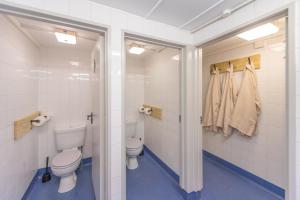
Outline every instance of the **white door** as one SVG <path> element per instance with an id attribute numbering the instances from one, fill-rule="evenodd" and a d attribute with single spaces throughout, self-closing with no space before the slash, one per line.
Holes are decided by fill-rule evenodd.
<path id="1" fill-rule="evenodd" d="M 92 105 L 92 121 L 90 121 L 91 125 L 92 135 L 92 178 L 95 195 L 97 200 L 105 200 L 105 177 L 104 172 L 105 168 L 105 129 L 106 131 L 105 122 L 105 83 L 104 50 L 104 38 L 100 37 L 92 53 L 91 59 L 92 59 L 91 73 L 92 95 L 91 99 Z"/>

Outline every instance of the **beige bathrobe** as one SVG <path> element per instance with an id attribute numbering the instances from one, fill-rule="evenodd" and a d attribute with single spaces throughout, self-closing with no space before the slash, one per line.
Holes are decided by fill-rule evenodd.
<path id="1" fill-rule="evenodd" d="M 216 133 L 218 129 L 216 125 L 217 118 L 219 110 L 221 94 L 221 86 L 220 82 L 219 71 L 217 70 L 213 72 L 213 73 L 210 80 L 205 103 L 203 118 L 203 127 L 208 128 Z"/>
<path id="2" fill-rule="evenodd" d="M 248 136 L 252 136 L 255 131 L 259 113 L 260 113 L 261 106 L 258 89 L 257 84 L 257 78 L 255 72 L 255 68 L 251 65 L 247 65 L 244 71 L 243 77 L 240 89 L 238 95 L 236 103 L 232 114 L 230 122 L 230 126 L 238 130 L 243 134 Z"/>
<path id="3" fill-rule="evenodd" d="M 234 107 L 237 97 L 237 88 L 233 72 L 233 66 L 231 65 L 228 69 L 224 76 L 223 84 L 222 89 L 222 94 L 219 112 L 216 125 L 221 128 L 224 134 L 224 136 L 228 136 L 230 135 L 232 131 L 230 126 L 229 125 L 229 124 Z"/>

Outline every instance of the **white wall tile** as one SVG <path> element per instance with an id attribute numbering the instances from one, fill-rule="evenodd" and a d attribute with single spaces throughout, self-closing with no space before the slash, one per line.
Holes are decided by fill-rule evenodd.
<path id="1" fill-rule="evenodd" d="M 35 70 L 38 62 L 39 54 L 38 48 L 21 32 L 3 16 L 0 16 L 1 31 L 0 29 L 1 41 L 5 41 L 0 47 L 1 54 L 0 57 L 0 66 L 2 75 L 0 77 L 2 88 L 0 104 L 0 153 L 0 157 L 4 160 L 0 164 L 0 187 L 1 199 L 7 199 L 16 200 L 21 199 L 28 186 L 31 181 L 37 167 L 38 161 L 37 147 L 38 145 L 36 128 L 21 138 L 15 141 L 13 137 L 13 121 L 31 113 L 37 111 L 38 78 L 34 74 L 30 74 L 30 70 Z M 15 59 L 11 58 L 13 54 Z M 6 58 L 4 56 L 11 55 Z"/>
<path id="2" fill-rule="evenodd" d="M 146 104 L 155 105 L 162 108 L 163 111 L 162 116 L 162 120 L 155 119 L 151 117 L 145 117 L 145 126 L 144 130 L 145 140 L 145 144 L 165 163 L 179 175 L 180 135 L 180 126 L 179 122 L 180 106 L 180 79 L 179 81 L 180 73 L 179 74 L 180 68 L 179 62 L 172 59 L 173 56 L 180 54 L 180 50 L 168 48 L 159 53 L 154 53 L 145 57 L 144 61 L 145 73 L 145 79 L 144 100 Z"/>
<path id="3" fill-rule="evenodd" d="M 65 14 L 69 13 L 69 5 L 71 1 L 67 0 L 44 0 L 43 2 L 42 0 L 43 7 L 41 8 L 47 8 L 48 11 L 49 9 L 49 11 L 61 14 Z M 30 4 L 29 4 L 31 6 L 35 6 Z M 22 3 L 24 4 L 23 1 Z"/>
<path id="4" fill-rule="evenodd" d="M 92 9 L 91 7 L 91 3 L 90 1 L 82 0 L 78 0 L 74 1 L 70 1 L 69 4 L 69 14 L 74 17 L 82 19 L 89 20 L 91 19 L 91 13 Z"/>

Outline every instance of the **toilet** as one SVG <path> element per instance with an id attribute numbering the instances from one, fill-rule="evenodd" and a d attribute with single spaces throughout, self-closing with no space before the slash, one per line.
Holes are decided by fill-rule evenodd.
<path id="1" fill-rule="evenodd" d="M 137 156 L 142 152 L 143 148 L 143 144 L 141 140 L 136 134 L 136 127 L 137 123 L 135 119 L 133 118 L 131 118 L 126 120 L 126 134 L 127 138 L 126 143 L 126 153 L 127 155 L 126 160 L 127 168 L 131 170 L 138 168 L 138 163 Z"/>
<path id="2" fill-rule="evenodd" d="M 139 138 L 135 137 L 131 138 L 127 138 L 126 148 L 127 158 L 127 168 L 132 170 L 137 168 L 138 166 L 137 156 L 141 153 L 143 149 L 143 145 Z"/>
<path id="3" fill-rule="evenodd" d="M 51 165 L 51 169 L 54 175 L 60 177 L 60 182 L 58 192 L 63 193 L 67 192 L 71 190 L 76 186 L 77 176 L 75 171 L 79 166 L 81 162 L 82 157 L 82 153 L 79 147 L 83 147 L 85 140 L 86 128 L 86 124 L 79 124 L 81 125 L 71 127 L 63 128 L 58 128 L 54 130 L 55 134 L 56 143 L 56 147 L 59 152 L 52 160 Z"/>

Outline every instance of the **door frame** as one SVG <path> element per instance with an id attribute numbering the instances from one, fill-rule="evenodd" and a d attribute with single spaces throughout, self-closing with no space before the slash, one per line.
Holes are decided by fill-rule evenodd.
<path id="1" fill-rule="evenodd" d="M 104 68 L 105 96 L 104 98 L 105 116 L 103 116 L 105 120 L 104 147 L 105 151 L 100 155 L 103 156 L 105 161 L 99 165 L 103 165 L 100 168 L 104 169 L 105 179 L 103 189 L 105 193 L 104 195 L 104 199 L 108 199 L 108 195 L 110 194 L 110 190 L 109 161 L 110 157 L 109 144 L 109 120 L 110 113 L 108 109 L 109 99 L 109 91 L 108 89 L 109 85 L 108 74 L 109 70 L 110 62 L 108 54 L 109 47 L 110 30 L 108 26 L 87 20 L 81 20 L 63 15 L 55 13 L 56 14 L 48 14 L 49 12 L 46 13 L 34 8 L 18 5 L 7 2 L 0 2 L 0 14 L 3 14 L 16 16 L 49 23 L 56 24 L 79 29 L 96 33 L 104 37 Z"/>
<path id="2" fill-rule="evenodd" d="M 296 15 L 295 13 L 296 5 L 295 1 L 281 8 L 271 12 L 263 16 L 247 22 L 235 28 L 230 29 L 223 33 L 196 45 L 197 49 L 197 54 L 202 57 L 202 48 L 206 46 L 228 38 L 233 36 L 252 26 L 256 26 L 264 23 L 271 20 L 282 17 L 287 17 L 286 24 L 286 36 L 287 40 L 286 57 L 286 105 L 286 119 L 288 138 L 287 153 L 288 151 L 288 163 L 286 175 L 288 179 L 286 184 L 287 186 L 285 194 L 286 194 L 286 200 L 292 200 L 296 199 L 296 132 L 296 67 L 296 54 L 295 37 Z M 199 96 L 202 98 L 201 92 L 199 92 Z M 201 65 L 201 68 L 203 64 L 197 63 Z M 201 107 L 203 105 L 198 105 Z"/>

